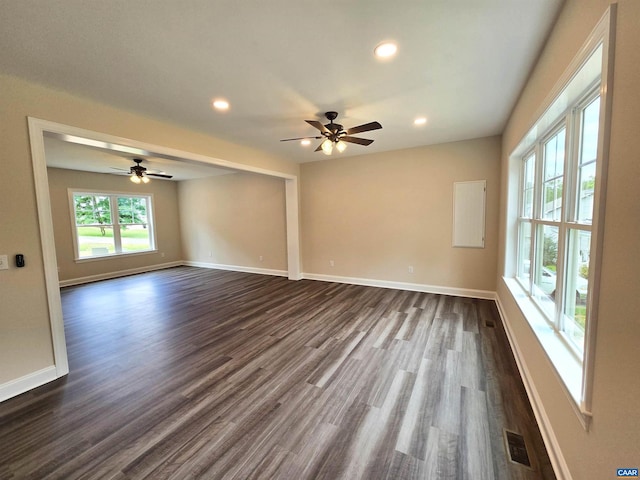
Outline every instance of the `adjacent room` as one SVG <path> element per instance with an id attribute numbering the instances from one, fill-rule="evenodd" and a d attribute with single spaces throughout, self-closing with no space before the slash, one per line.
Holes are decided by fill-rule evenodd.
<path id="1" fill-rule="evenodd" d="M 582 0 L 340 3 L 277 2 L 39 2 L 0 1 L 1 228 L 0 233 L 0 478 L 288 478 L 429 478 L 598 479 L 637 475 L 640 432 L 638 362 L 639 261 L 632 251 L 640 234 L 638 169 L 640 6 L 633 0 Z"/>

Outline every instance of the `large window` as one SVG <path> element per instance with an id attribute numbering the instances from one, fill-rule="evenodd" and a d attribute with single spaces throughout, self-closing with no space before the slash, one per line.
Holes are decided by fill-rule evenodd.
<path id="1" fill-rule="evenodd" d="M 607 13 L 549 95 L 550 102 L 542 106 L 540 115 L 510 155 L 507 245 L 505 263 L 505 283 L 574 402 L 573 406 L 584 426 L 588 428 L 591 411 L 598 303 L 598 280 L 601 261 L 606 166 L 610 119 L 607 114 L 611 99 L 611 87 L 608 81 L 612 58 L 610 53 L 611 19 Z"/>
<path id="2" fill-rule="evenodd" d="M 70 191 L 71 210 L 75 233 L 75 251 L 77 260 L 117 255 L 155 251 L 155 242 L 153 232 L 152 209 L 152 197 L 148 195 L 139 195 L 108 193 Z"/>
<path id="3" fill-rule="evenodd" d="M 560 334 L 579 357 L 583 356 L 589 290 L 588 286 L 592 221 L 594 204 L 593 199 L 596 170 L 600 98 L 598 89 L 586 93 L 550 131 L 535 142 L 527 153 L 522 156 L 520 168 L 520 202 L 517 268 L 517 278 L 553 328 Z"/>

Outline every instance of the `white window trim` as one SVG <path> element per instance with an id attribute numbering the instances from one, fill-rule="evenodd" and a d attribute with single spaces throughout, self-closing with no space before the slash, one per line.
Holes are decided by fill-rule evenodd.
<path id="1" fill-rule="evenodd" d="M 157 253 L 158 251 L 157 241 L 155 233 L 155 217 L 154 198 L 153 193 L 138 193 L 121 191 L 98 190 L 70 188 L 68 190 L 69 209 L 70 213 L 73 245 L 74 249 L 74 259 L 75 263 L 82 263 L 116 258 L 136 256 Z M 98 195 L 117 197 L 141 197 L 149 199 L 148 225 L 151 242 L 153 246 L 150 250 L 130 252 L 119 252 L 111 254 L 91 256 L 92 257 L 79 257 L 79 251 L 78 238 L 76 221 L 74 196 L 75 194 Z M 114 237 L 119 236 L 119 232 L 114 227 Z M 117 204 L 115 214 L 117 215 Z"/>
<path id="2" fill-rule="evenodd" d="M 568 235 L 570 230 L 589 231 L 592 235 L 593 225 L 566 220 L 571 215 L 568 211 L 574 211 L 576 206 L 575 195 L 568 196 L 568 192 L 575 193 L 575 187 L 570 184 L 575 178 L 579 167 L 578 148 L 579 139 L 568 132 L 574 132 L 579 123 L 576 119 L 579 113 L 594 100 L 600 96 L 599 90 L 590 86 L 584 95 L 579 98 L 559 121 L 552 126 L 546 134 L 542 135 L 533 148 L 529 149 L 521 157 L 520 163 L 535 154 L 535 183 L 540 183 L 539 188 L 534 188 L 533 211 L 531 217 L 523 217 L 524 207 L 522 194 L 520 200 L 518 226 L 526 221 L 531 227 L 531 250 L 528 255 L 529 259 L 533 259 L 537 241 L 538 228 L 540 225 L 558 228 L 558 258 L 563 260 L 566 256 L 565 249 Z M 560 220 L 544 219 L 544 203 L 543 198 L 545 190 L 544 168 L 546 160 L 543 155 L 544 145 L 563 128 L 566 128 L 566 138 L 563 180 L 562 214 Z M 553 318 L 550 317 L 536 298 L 532 296 L 533 301 L 540 313 L 566 344 L 566 348 L 570 350 L 574 357 L 581 362 L 583 354 L 567 335 L 562 325 L 564 317 L 562 310 L 562 302 L 556 302 Z M 522 280 L 516 274 L 516 279 L 523 289 L 530 293 L 533 289 L 535 265 L 530 265 L 530 272 L 529 285 L 525 285 Z M 564 285 L 565 275 L 565 262 L 561 261 L 556 272 L 558 285 Z M 525 173 L 523 168 L 520 177 L 519 194 L 523 191 Z M 568 143 L 573 138 L 573 144 Z M 578 391 L 576 397 L 581 396 Z M 564 293 L 562 286 L 560 290 Z"/>
<path id="3" fill-rule="evenodd" d="M 598 315 L 598 304 L 602 258 L 602 250 L 611 118 L 615 38 L 616 5 L 612 3 L 583 46 L 545 100 L 531 127 L 509 157 L 510 178 L 514 180 L 514 169 L 518 167 L 516 181 L 508 186 L 511 191 L 517 188 L 518 202 L 508 206 L 507 218 L 511 226 L 507 230 L 507 247 L 505 251 L 505 268 L 503 279 L 554 368 L 583 427 L 588 431 L 592 415 L 594 361 Z M 571 349 L 567 349 L 567 343 L 556 333 L 544 318 L 535 303 L 524 290 L 516 278 L 518 230 L 520 213 L 520 184 L 522 177 L 519 170 L 521 160 L 530 153 L 535 142 L 552 129 L 548 120 L 556 126 L 556 119 L 571 112 L 558 112 L 559 97 L 592 54 L 601 44 L 602 51 L 600 91 L 601 105 L 596 170 L 596 184 L 594 190 L 594 209 L 591 230 L 591 247 L 588 304 L 589 318 L 586 325 L 583 362 L 571 362 Z M 532 227 L 532 242 L 536 231 Z M 513 193 L 508 193 L 509 198 L 514 199 Z M 579 385 L 575 380 L 580 379 Z"/>

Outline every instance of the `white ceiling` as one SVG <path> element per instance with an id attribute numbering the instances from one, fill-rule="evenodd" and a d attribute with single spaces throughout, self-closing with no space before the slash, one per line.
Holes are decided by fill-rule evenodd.
<path id="1" fill-rule="evenodd" d="M 0 72 L 14 75 L 275 154 L 295 162 L 323 160 L 322 152 L 312 153 L 318 141 L 307 147 L 278 139 L 316 135 L 317 131 L 303 120 L 320 119 L 327 109 L 340 112 L 338 122 L 348 127 L 379 120 L 384 129 L 357 135 L 375 140 L 369 148 L 350 144 L 343 156 L 377 152 L 500 134 L 560 7 L 563 0 L 324 0 L 120 0 L 98 1 L 76 0 L 0 0 Z M 397 42 L 399 51 L 393 60 L 382 62 L 373 57 L 373 47 L 388 38 Z M 232 107 L 226 114 L 212 110 L 210 101 L 218 96 L 228 99 Z M 412 126 L 415 116 L 426 116 L 429 122 L 421 127 Z"/>
<path id="2" fill-rule="evenodd" d="M 171 175 L 173 181 L 179 181 L 235 173 L 235 170 L 210 166 L 202 163 L 190 162 L 184 159 L 178 159 L 158 156 L 158 154 L 113 144 L 103 147 L 82 145 L 66 139 L 62 136 L 49 134 L 44 137 L 45 154 L 47 166 L 58 168 L 119 175 L 127 175 L 134 164 L 133 158 L 143 158 L 141 165 L 147 168 L 147 172 Z M 158 177 L 151 178 L 155 180 L 166 180 Z M 102 142 L 94 142 L 98 144 Z"/>

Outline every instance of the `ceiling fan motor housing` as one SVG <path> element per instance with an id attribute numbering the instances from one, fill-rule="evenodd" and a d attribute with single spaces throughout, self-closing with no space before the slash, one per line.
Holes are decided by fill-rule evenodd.
<path id="1" fill-rule="evenodd" d="M 338 113 L 334 111 L 330 111 L 325 113 L 326 118 L 331 122 L 324 126 L 332 133 L 322 133 L 333 142 L 337 142 L 340 135 L 343 131 L 343 127 L 341 124 L 333 123 L 333 120 L 337 119 Z"/>
<path id="2" fill-rule="evenodd" d="M 145 167 L 141 165 L 142 159 L 134 158 L 133 161 L 137 164 L 131 167 L 130 168 L 130 173 L 136 173 L 138 176 L 142 176 L 140 175 L 147 170 L 146 167 Z"/>
<path id="3" fill-rule="evenodd" d="M 337 118 L 338 114 L 338 113 L 334 111 L 330 111 L 325 113 L 326 118 L 331 122 Z"/>

